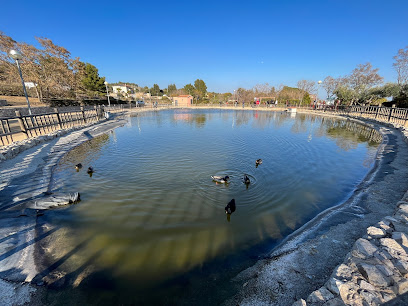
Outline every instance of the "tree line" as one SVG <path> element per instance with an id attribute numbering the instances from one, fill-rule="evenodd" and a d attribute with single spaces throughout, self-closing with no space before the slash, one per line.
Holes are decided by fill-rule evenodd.
<path id="1" fill-rule="evenodd" d="M 150 87 L 127 82 L 137 92 L 149 93 L 153 96 L 169 97 L 185 94 L 193 96 L 195 103 L 215 103 L 232 101 L 245 102 L 250 102 L 260 98 L 264 101 L 282 101 L 298 105 L 308 105 L 316 101 L 320 86 L 327 92 L 327 100 L 335 100 L 339 103 L 346 105 L 358 104 L 362 105 L 379 104 L 390 100 L 399 107 L 408 107 L 408 46 L 404 49 L 400 49 L 394 57 L 393 67 L 397 75 L 397 82 L 383 84 L 383 77 L 378 74 L 379 69 L 373 68 L 370 63 L 360 64 L 348 75 L 335 78 L 328 76 L 320 84 L 314 81 L 301 79 L 297 83 L 295 88 L 282 84 L 278 86 L 272 86 L 267 83 L 255 85 L 252 89 L 238 88 L 232 92 L 222 93 L 208 92 L 206 83 L 200 79 L 196 79 L 193 84 L 189 83 L 178 89 L 175 84 L 171 84 L 161 89 L 157 83 Z M 23 95 L 16 65 L 8 54 L 10 50 L 14 49 L 20 52 L 23 58 L 20 63 L 25 81 L 36 84 L 33 90 L 40 101 L 46 102 L 50 99 L 72 99 L 80 102 L 87 99 L 106 96 L 105 77 L 100 76 L 97 68 L 93 64 L 81 62 L 79 58 L 73 58 L 68 50 L 53 43 L 49 38 L 36 38 L 39 44 L 39 48 L 23 42 L 17 42 L 0 31 L 0 95 Z M 109 91 L 112 92 L 112 85 L 125 83 L 124 82 L 109 84 Z"/>

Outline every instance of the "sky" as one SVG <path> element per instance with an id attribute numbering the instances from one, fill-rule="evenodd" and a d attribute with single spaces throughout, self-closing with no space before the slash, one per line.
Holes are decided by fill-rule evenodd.
<path id="1" fill-rule="evenodd" d="M 303 79 L 315 81 L 322 80 L 327 76 L 338 77 L 350 74 L 357 65 L 369 62 L 378 69 L 385 82 L 396 82 L 396 74 L 392 66 L 393 58 L 401 48 L 408 46 L 408 0 L 304 0 L 194 1 L 117 1 L 71 0 L 65 1 L 21 0 L 17 2 L 2 0 L 1 7 L 0 30 L 17 41 L 37 45 L 34 37 L 45 37 L 70 51 L 72 56 L 98 67 L 100 76 L 105 76 L 108 82 L 130 82 L 151 87 L 156 83 L 162 88 L 174 83 L 179 88 L 198 79 L 204 80 L 210 92 L 230 92 L 240 87 L 248 89 L 260 84 L 296 86 L 297 81 Z"/>

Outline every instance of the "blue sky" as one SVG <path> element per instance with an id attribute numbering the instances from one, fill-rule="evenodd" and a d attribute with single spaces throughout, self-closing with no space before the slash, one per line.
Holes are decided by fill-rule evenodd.
<path id="1" fill-rule="evenodd" d="M 101 76 L 105 76 L 108 82 L 125 81 L 151 87 L 155 82 L 162 88 L 174 82 L 178 89 L 198 78 L 205 80 L 209 91 L 224 92 L 231 91 L 239 87 L 250 88 L 258 83 L 281 84 L 295 86 L 299 79 L 322 80 L 328 75 L 336 77 L 348 74 L 359 64 L 370 62 L 387 81 L 395 81 L 396 75 L 392 67 L 393 57 L 398 50 L 408 45 L 408 0 L 379 0 L 273 1 L 115 1 L 31 1 L 21 0 L 16 3 L 11 1 L 3 1 L 1 8 L 0 30 L 15 40 L 35 44 L 35 37 L 46 37 L 69 50 L 73 56 L 97 66 Z"/>

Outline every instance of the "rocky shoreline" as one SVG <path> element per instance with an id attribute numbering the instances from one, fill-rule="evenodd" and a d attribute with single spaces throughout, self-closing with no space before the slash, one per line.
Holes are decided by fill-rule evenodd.
<path id="1" fill-rule="evenodd" d="M 311 293 L 306 300 L 300 299 L 292 305 L 323 305 L 327 306 L 342 305 L 379 305 L 396 299 L 398 295 L 402 295 L 408 292 L 408 191 L 399 203 L 397 212 L 392 216 L 387 216 L 373 226 L 367 227 L 367 234 L 356 241 L 350 253 L 348 253 L 344 261 L 333 272 L 325 285 Z"/>

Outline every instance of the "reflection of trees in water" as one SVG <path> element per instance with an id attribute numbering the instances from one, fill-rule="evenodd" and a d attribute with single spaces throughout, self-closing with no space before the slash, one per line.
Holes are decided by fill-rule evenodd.
<path id="1" fill-rule="evenodd" d="M 251 117 L 249 114 L 249 112 L 243 111 L 236 111 L 238 112 L 234 112 L 233 116 L 234 118 L 235 126 L 240 127 L 238 126 L 245 125 L 249 122 L 249 121 Z"/>
<path id="2" fill-rule="evenodd" d="M 298 115 L 297 115 L 293 125 L 292 124 L 291 132 L 294 133 L 298 134 L 301 133 L 307 133 L 309 127 L 307 118 L 306 117 L 304 114 L 300 114 Z"/>
<path id="3" fill-rule="evenodd" d="M 345 120 L 340 120 L 333 118 L 325 118 L 323 117 L 319 126 L 316 132 L 316 136 L 320 137 L 324 136 L 336 140 L 336 144 L 341 148 L 346 151 L 357 147 L 359 143 L 367 142 L 369 146 L 376 146 L 382 141 L 382 137 L 380 133 L 376 130 L 370 127 L 359 124 L 353 121 Z"/>
<path id="4" fill-rule="evenodd" d="M 260 129 L 263 129 L 270 126 L 273 122 L 276 115 L 276 113 L 260 111 L 256 111 L 253 115 L 254 120 L 253 123 L 253 127 Z"/>

